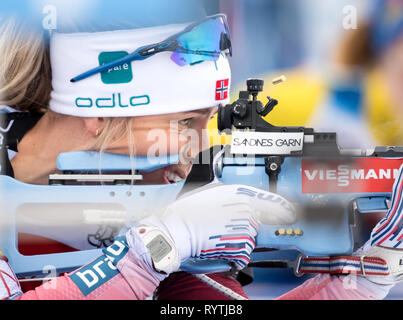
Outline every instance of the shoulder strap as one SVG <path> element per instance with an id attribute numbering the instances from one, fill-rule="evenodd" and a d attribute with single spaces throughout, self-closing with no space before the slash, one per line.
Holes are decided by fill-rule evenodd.
<path id="1" fill-rule="evenodd" d="M 8 150 L 18 151 L 17 146 L 27 132 L 32 129 L 42 116 L 43 115 L 39 113 L 23 112 L 14 112 L 8 113 L 0 114 L 0 175 L 8 175 L 13 177 L 14 173 L 8 156 Z"/>
<path id="2" fill-rule="evenodd" d="M 0 132 L 3 133 L 5 140 L 3 144 L 6 148 L 17 152 L 17 146 L 27 132 L 32 129 L 41 118 L 43 114 L 39 113 L 25 112 L 14 112 L 5 114 L 3 117 L 0 117 Z"/>

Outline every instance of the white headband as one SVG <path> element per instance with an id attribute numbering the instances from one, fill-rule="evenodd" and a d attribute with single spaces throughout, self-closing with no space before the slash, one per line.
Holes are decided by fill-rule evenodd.
<path id="1" fill-rule="evenodd" d="M 103 73 L 99 73 L 80 81 L 72 83 L 70 79 L 101 64 L 114 60 L 134 51 L 139 47 L 161 41 L 173 34 L 182 31 L 186 25 L 170 25 L 166 26 L 129 30 L 124 30 L 90 33 L 53 34 L 50 46 L 53 90 L 51 94 L 50 109 L 58 113 L 84 117 L 126 117 L 171 113 L 206 108 L 229 102 L 229 92 L 231 76 L 229 64 L 227 58 L 223 55 L 216 61 L 206 61 L 193 65 L 179 66 L 170 59 L 171 52 L 162 52 L 141 61 L 135 61 Z"/>

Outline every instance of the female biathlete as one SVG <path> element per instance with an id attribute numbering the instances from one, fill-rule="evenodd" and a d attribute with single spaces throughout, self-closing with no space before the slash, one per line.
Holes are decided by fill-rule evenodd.
<path id="1" fill-rule="evenodd" d="M 186 178 L 192 168 L 192 159 L 205 147 L 207 123 L 217 110 L 217 106 L 229 102 L 230 70 L 228 60 L 231 50 L 230 38 L 224 15 L 216 15 L 191 23 L 142 28 L 96 32 L 56 33 L 51 36 L 49 53 L 45 41 L 32 31 L 24 30 L 23 25 L 15 20 L 3 21 L 1 30 L 2 80 L 0 91 L 3 117 L 2 173 L 31 184 L 47 184 L 48 175 L 56 172 L 56 158 L 62 151 L 91 150 L 140 156 L 147 156 L 151 147 L 156 154 L 181 154 L 180 163 L 144 175 L 144 183 L 153 184 L 170 183 Z M 104 250 L 101 256 L 79 269 L 59 277 L 24 293 L 4 256 L 0 259 L 0 299 L 144 299 L 153 295 L 159 299 L 214 299 L 247 298 L 239 283 L 231 274 L 211 274 L 205 283 L 198 277 L 179 271 L 181 263 L 191 257 L 229 260 L 238 271 L 248 265 L 258 230 L 257 212 L 272 216 L 273 224 L 293 223 L 295 215 L 292 204 L 277 195 L 281 202 L 252 198 L 237 191 L 238 185 L 211 184 L 184 196 L 169 206 L 161 217 L 149 217 L 142 220 Z M 402 180 L 400 175 L 394 186 L 391 208 L 386 218 L 379 223 L 367 244 L 355 254 L 380 257 L 386 261 L 390 271 L 388 276 L 379 277 L 372 275 L 369 268 L 363 275 L 317 275 L 279 299 L 383 299 L 400 277 L 399 253 L 401 249 L 395 240 L 379 236 L 384 230 L 396 227 L 401 219 L 400 207 Z M 167 140 L 160 150 L 146 138 L 154 130 Z M 344 285 L 350 277 L 350 286 Z"/>

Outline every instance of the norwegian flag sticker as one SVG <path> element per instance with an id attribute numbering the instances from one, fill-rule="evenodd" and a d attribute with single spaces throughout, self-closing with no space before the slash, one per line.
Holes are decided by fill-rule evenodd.
<path id="1" fill-rule="evenodd" d="M 230 79 L 222 79 L 224 80 L 220 80 L 216 81 L 215 98 L 215 100 L 224 100 L 228 98 L 229 80 Z"/>

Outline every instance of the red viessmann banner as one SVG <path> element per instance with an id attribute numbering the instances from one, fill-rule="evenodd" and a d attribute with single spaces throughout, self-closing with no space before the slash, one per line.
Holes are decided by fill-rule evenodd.
<path id="1" fill-rule="evenodd" d="M 302 193 L 374 193 L 392 192 L 393 183 L 399 172 L 399 168 L 403 163 L 403 158 L 394 159 L 378 158 L 354 158 L 346 162 L 337 161 L 330 161 L 307 159 L 303 159 L 301 164 L 302 172 Z"/>

